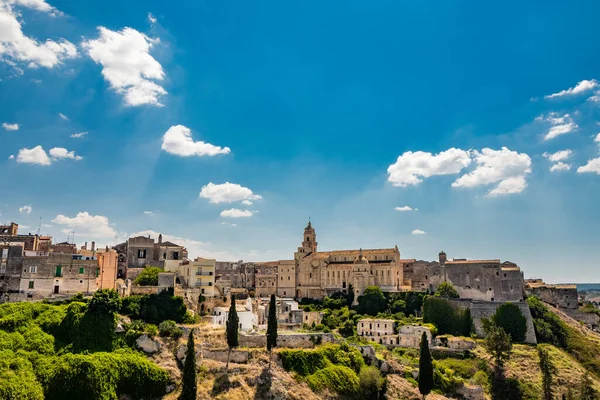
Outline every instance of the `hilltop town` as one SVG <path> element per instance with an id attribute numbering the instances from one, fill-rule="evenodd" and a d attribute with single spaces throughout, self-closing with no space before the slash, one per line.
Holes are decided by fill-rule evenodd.
<path id="1" fill-rule="evenodd" d="M 106 351 L 123 346 L 142 352 L 157 366 L 169 372 L 158 392 L 164 391 L 165 398 L 173 398 L 179 391 L 186 346 L 179 338 L 190 331 L 203 345 L 196 355 L 206 374 L 199 385 L 198 398 L 239 398 L 239 391 L 232 382 L 223 383 L 222 365 L 231 358 L 240 380 L 250 381 L 255 398 L 347 398 L 333 384 L 312 385 L 287 357 L 298 357 L 325 349 L 355 354 L 366 367 L 373 367 L 387 385 L 378 389 L 380 398 L 418 398 L 416 387 L 418 357 L 415 353 L 425 337 L 435 356 L 437 373 L 448 382 L 434 386 L 442 398 L 484 399 L 494 395 L 494 386 L 481 376 L 493 376 L 484 365 L 491 362 L 483 341 L 489 334 L 489 321 L 498 321 L 509 305 L 513 315 L 523 319 L 522 335 L 513 338 L 518 353 L 512 357 L 522 363 L 508 369 L 514 376 L 521 368 L 537 357 L 534 346 L 551 346 L 555 359 L 566 363 L 570 356 L 578 366 L 559 373 L 560 392 L 566 394 L 568 383 L 583 378 L 586 368 L 594 374 L 591 385 L 600 388 L 597 361 L 587 365 L 597 354 L 584 355 L 570 342 L 560 342 L 553 323 L 592 346 L 597 345 L 600 314 L 594 304 L 579 296 L 575 285 L 548 285 L 540 279 L 526 279 L 517 263 L 498 259 L 474 260 L 451 258 L 442 250 L 433 261 L 402 258 L 399 247 L 320 251 L 315 227 L 308 222 L 290 259 L 260 262 L 224 261 L 196 256 L 192 260 L 185 247 L 159 237 L 137 236 L 110 247 L 97 248 L 95 243 L 54 243 L 52 237 L 20 233 L 16 223 L 0 227 L 0 317 L 0 340 L 3 329 L 16 332 L 10 314 L 29 304 L 47 311 L 72 313 L 77 303 L 81 321 L 85 321 L 86 305 L 112 293 L 122 306 L 115 308 L 115 328 L 106 332 L 111 338 L 107 347 L 92 347 L 43 328 L 58 341 L 73 341 L 73 349 L 102 348 Z M 278 331 L 276 372 L 257 373 L 267 360 L 264 351 L 270 309 L 274 305 Z M 230 353 L 224 347 L 224 338 L 233 307 L 237 316 L 240 349 Z M 537 375 L 521 383 L 521 398 L 539 392 Z M 261 392 L 264 379 L 272 380 L 275 373 L 279 379 L 278 394 L 271 397 Z M 330 358 L 323 365 L 338 362 Z M 363 366 L 356 369 L 357 378 Z"/>

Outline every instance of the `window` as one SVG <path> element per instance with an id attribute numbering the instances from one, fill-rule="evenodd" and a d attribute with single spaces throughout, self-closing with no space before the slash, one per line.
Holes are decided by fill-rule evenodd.
<path id="1" fill-rule="evenodd" d="M 290 278 L 292 277 L 288 276 L 288 280 L 292 279 Z"/>
<path id="2" fill-rule="evenodd" d="M 163 258 L 166 259 L 167 259 L 167 253 L 165 253 L 167 252 L 163 253 Z"/>
<path id="3" fill-rule="evenodd" d="M 55 276 L 57 277 L 61 277 L 62 275 L 62 266 L 58 265 L 57 267 L 56 265 Z"/>
<path id="4" fill-rule="evenodd" d="M 31 280 L 29 282 L 28 288 L 30 289 L 34 289 L 34 282 L 35 281 Z"/>
<path id="5" fill-rule="evenodd" d="M 145 259 L 146 257 L 146 250 L 140 250 L 142 249 L 138 250 L 138 258 Z"/>
<path id="6" fill-rule="evenodd" d="M 83 280 L 78 281 L 81 283 L 79 284 L 83 283 Z"/>
<path id="7" fill-rule="evenodd" d="M 312 278 L 312 273 L 309 273 L 309 278 Z"/>
<path id="8" fill-rule="evenodd" d="M 79 270 L 79 274 L 84 274 L 84 267 L 80 267 Z"/>
<path id="9" fill-rule="evenodd" d="M 174 260 L 178 260 L 179 258 L 179 252 L 173 252 L 173 258 Z"/>
<path id="10" fill-rule="evenodd" d="M 29 267 L 29 272 L 32 273 L 37 273 L 37 266 L 33 266 Z"/>
<path id="11" fill-rule="evenodd" d="M 284 297 L 286 295 L 286 291 L 284 291 L 283 293 Z M 287 307 L 286 306 L 286 308 L 287 308 Z"/>
<path id="12" fill-rule="evenodd" d="M 8 249 L 2 249 L 2 253 L 1 258 L 7 258 L 8 254 Z"/>

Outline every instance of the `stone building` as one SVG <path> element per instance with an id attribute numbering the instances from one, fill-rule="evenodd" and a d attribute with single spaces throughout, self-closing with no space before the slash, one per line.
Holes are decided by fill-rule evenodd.
<path id="1" fill-rule="evenodd" d="M 276 295 L 279 297 L 289 297 L 294 296 L 296 287 L 296 264 L 295 260 L 282 260 L 278 262 L 277 271 L 277 284 Z"/>
<path id="2" fill-rule="evenodd" d="M 557 285 L 547 284 L 540 279 L 528 279 L 526 282 L 526 290 L 527 294 L 539 297 L 543 301 L 557 307 L 577 310 L 579 307 L 578 298 L 578 294 L 576 285 Z"/>
<path id="3" fill-rule="evenodd" d="M 356 298 L 363 293 L 367 286 L 378 285 L 383 291 L 392 292 L 402 291 L 403 282 L 403 262 L 400 258 L 400 253 L 397 247 L 384 249 L 346 250 L 319 252 L 315 231 L 310 221 L 304 231 L 302 244 L 294 256 L 296 263 L 296 298 L 321 298 L 338 291 L 347 291 L 349 284 L 353 286 Z"/>
<path id="4" fill-rule="evenodd" d="M 0 303 L 9 301 L 11 294 L 18 294 L 20 289 L 20 283 L 22 268 L 22 260 L 24 252 L 24 243 L 12 242 L 0 242 Z"/>
<path id="5" fill-rule="evenodd" d="M 203 296 L 208 297 L 212 297 L 216 295 L 215 288 L 215 259 L 211 259 L 198 257 L 193 261 L 185 260 L 175 267 L 170 266 L 166 267 L 166 271 L 174 271 L 180 279 L 181 284 L 185 287 L 190 288 L 198 288 Z"/>
<path id="6" fill-rule="evenodd" d="M 221 283 L 223 286 L 233 288 L 238 288 L 255 289 L 255 281 L 254 277 L 255 271 L 255 265 L 251 262 L 244 263 L 242 259 L 236 262 L 224 261 L 216 261 L 215 266 L 215 281 Z"/>
<path id="7" fill-rule="evenodd" d="M 357 321 L 357 335 L 359 336 L 376 337 L 394 335 L 394 328 L 397 321 L 390 319 L 374 319 L 367 318 Z"/>
<path id="8" fill-rule="evenodd" d="M 439 255 L 439 260 L 432 262 L 413 260 L 404 264 L 404 274 L 406 283 L 410 286 L 412 291 L 425 291 L 434 292 L 441 282 L 450 282 L 457 290 L 461 298 L 494 302 L 521 301 L 525 298 L 523 273 L 516 264 L 509 262 L 502 262 L 498 259 L 484 260 L 475 260 L 459 259 L 447 260 L 446 254 L 442 251 Z"/>
<path id="9" fill-rule="evenodd" d="M 87 248 L 87 241 L 76 253 L 88 257 L 93 257 L 97 258 L 99 271 L 96 281 L 97 290 L 106 289 L 117 289 L 116 285 L 118 266 L 118 254 L 114 249 L 110 249 L 107 245 L 105 249 L 96 249 L 95 242 L 92 242 L 91 250 Z"/>
<path id="10" fill-rule="evenodd" d="M 8 225 L 0 225 L 0 242 L 7 243 L 22 243 L 24 250 L 33 251 L 48 251 L 47 247 L 51 242 L 51 237 L 44 236 L 45 240 L 40 240 L 40 235 L 33 235 L 30 233 L 26 235 L 19 234 L 18 224 L 12 222 Z M 40 243 L 43 243 L 46 248 L 40 248 Z"/>
<path id="11" fill-rule="evenodd" d="M 279 261 L 272 262 L 256 263 L 254 276 L 255 280 L 255 295 L 258 297 L 268 297 L 272 294 L 277 294 L 277 281 L 278 267 Z"/>

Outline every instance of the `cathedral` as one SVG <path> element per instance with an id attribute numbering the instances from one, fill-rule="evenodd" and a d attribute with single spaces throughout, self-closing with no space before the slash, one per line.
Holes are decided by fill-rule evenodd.
<path id="1" fill-rule="evenodd" d="M 338 291 L 346 292 L 351 284 L 355 294 L 355 299 L 363 293 L 367 286 L 378 286 L 385 292 L 400 292 L 403 284 L 403 261 L 409 262 L 409 260 L 401 260 L 398 247 L 381 249 L 318 251 L 318 245 L 315 231 L 310 221 L 304 230 L 302 246 L 294 253 L 296 276 L 296 298 L 300 299 L 306 297 L 319 299 Z"/>

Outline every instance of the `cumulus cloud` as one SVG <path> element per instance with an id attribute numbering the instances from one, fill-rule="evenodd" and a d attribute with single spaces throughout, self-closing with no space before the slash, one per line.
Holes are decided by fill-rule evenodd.
<path id="1" fill-rule="evenodd" d="M 60 15 L 59 11 L 42 0 L 2 0 L 0 4 L 0 60 L 16 67 L 16 63 L 25 63 L 29 68 L 44 67 L 51 68 L 60 64 L 63 60 L 77 57 L 77 50 L 75 45 L 64 39 L 55 40 L 47 39 L 43 44 L 23 34 L 21 14 L 14 9 L 20 7 L 27 8 L 54 16 Z"/>
<path id="2" fill-rule="evenodd" d="M 237 225 L 238 224 L 228 222 L 226 221 L 222 221 L 221 224 L 224 225 L 232 227 L 236 227 Z"/>
<path id="3" fill-rule="evenodd" d="M 83 157 L 76 155 L 74 151 L 69 151 L 64 148 L 56 147 L 49 150 L 49 152 L 50 156 L 55 159 L 68 159 L 81 160 Z"/>
<path id="4" fill-rule="evenodd" d="M 598 87 L 598 82 L 594 79 L 590 80 L 583 80 L 579 82 L 576 86 L 550 95 L 545 96 L 546 99 L 574 95 L 580 94 Z"/>
<path id="5" fill-rule="evenodd" d="M 426 233 L 425 231 L 417 229 L 413 230 L 411 234 L 414 235 L 425 235 Z"/>
<path id="6" fill-rule="evenodd" d="M 567 150 L 562 150 L 552 154 L 548 153 L 547 152 L 543 153 L 543 157 L 547 158 L 549 161 L 554 162 L 563 161 L 567 159 L 572 155 L 572 151 L 569 149 L 565 149 Z"/>
<path id="7" fill-rule="evenodd" d="M 229 218 L 246 218 L 250 217 L 256 213 L 256 211 L 244 210 L 233 208 L 232 209 L 224 210 L 220 213 L 221 218 L 222 217 Z"/>
<path id="8" fill-rule="evenodd" d="M 212 203 L 216 204 L 223 203 L 230 203 L 247 200 L 251 201 L 263 199 L 260 195 L 255 194 L 251 189 L 242 186 L 238 184 L 227 182 L 223 184 L 215 184 L 211 182 L 202 187 L 198 197 L 208 199 Z"/>
<path id="9" fill-rule="evenodd" d="M 10 131 L 16 131 L 19 129 L 19 125 L 15 123 L 14 124 L 6 123 L 6 122 L 2 124 L 2 126 L 5 130 Z"/>
<path id="10" fill-rule="evenodd" d="M 400 207 L 395 207 L 395 210 L 404 212 L 407 211 L 415 211 L 419 210 L 415 208 L 414 209 L 409 206 L 404 206 Z"/>
<path id="11" fill-rule="evenodd" d="M 458 173 L 471 163 L 470 151 L 461 150 L 461 149 L 452 148 L 434 155 L 433 153 L 419 151 L 415 152 L 410 151 L 406 152 L 399 156 L 396 162 L 388 167 L 388 180 L 394 186 L 404 187 L 418 184 L 423 181 L 420 177 L 427 178 L 436 175 L 445 175 Z"/>
<path id="12" fill-rule="evenodd" d="M 562 171 L 570 170 L 571 166 L 572 165 L 561 162 L 557 162 L 559 163 L 553 164 L 550 168 L 550 170 L 551 172 Z"/>
<path id="13" fill-rule="evenodd" d="M 66 234 L 68 234 L 75 230 L 78 237 L 82 237 L 88 239 L 111 239 L 117 236 L 117 233 L 109 223 L 107 216 L 96 215 L 92 215 L 86 211 L 77 213 L 74 217 L 70 217 L 60 214 L 55 217 L 51 222 L 57 225 L 64 227 L 61 231 Z"/>
<path id="14" fill-rule="evenodd" d="M 146 215 L 153 216 L 156 214 L 152 211 L 144 211 L 145 216 Z"/>
<path id="15" fill-rule="evenodd" d="M 147 104 L 157 106 L 162 106 L 159 100 L 160 96 L 167 94 L 166 90 L 155 82 L 164 80 L 165 74 L 160 63 L 150 55 L 149 51 L 155 44 L 159 43 L 160 39 L 153 39 L 134 29 L 127 27 L 120 31 L 113 31 L 104 27 L 98 27 L 99 39 L 83 41 L 82 46 L 95 62 L 102 65 L 102 74 L 113 90 L 124 96 L 124 104 L 131 106 L 137 106 Z"/>
<path id="16" fill-rule="evenodd" d="M 577 170 L 578 173 L 595 173 L 599 175 L 600 175 L 600 158 L 593 158 L 595 159 L 588 160 L 587 164 L 583 166 L 580 166 Z"/>
<path id="17" fill-rule="evenodd" d="M 509 149 L 503 146 L 501 150 L 495 150 L 487 148 L 473 152 L 475 161 L 477 166 L 473 171 L 462 176 L 452 183 L 452 187 L 473 187 L 483 185 L 487 185 L 498 183 L 496 187 L 490 190 L 487 195 L 489 197 L 506 194 L 519 193 L 526 187 L 525 176 L 531 172 L 531 159 L 527 154 L 509 150 Z"/>
<path id="18" fill-rule="evenodd" d="M 248 200 L 243 200 L 241 203 L 244 205 L 248 205 L 248 206 L 253 204 L 252 201 Z"/>
<path id="19" fill-rule="evenodd" d="M 600 133 L 598 133 L 594 140 L 595 142 L 600 144 Z"/>
<path id="20" fill-rule="evenodd" d="M 578 128 L 577 124 L 573 122 L 573 120 L 569 114 L 565 114 L 561 117 L 558 113 L 552 112 L 547 115 L 548 116 L 540 115 L 534 119 L 539 122 L 544 122 L 550 124 L 551 126 L 547 133 L 544 136 L 544 140 L 550 140 L 562 135 L 571 133 Z"/>
<path id="21" fill-rule="evenodd" d="M 157 20 L 156 17 L 154 17 L 152 13 L 148 13 L 147 18 L 149 23 L 152 25 L 156 24 Z"/>
<path id="22" fill-rule="evenodd" d="M 192 156 L 214 156 L 220 154 L 229 154 L 231 150 L 227 147 L 216 146 L 202 141 L 194 141 L 191 135 L 191 130 L 183 125 L 176 125 L 170 127 L 164 135 L 163 135 L 161 148 L 171 154 L 185 157 Z"/>
<path id="23" fill-rule="evenodd" d="M 25 205 L 21 207 L 19 207 L 19 213 L 22 214 L 31 214 L 32 210 L 32 206 L 30 205 Z"/>
<path id="24" fill-rule="evenodd" d="M 81 132 L 79 133 L 75 133 L 70 135 L 71 138 L 82 138 L 88 134 L 88 132 Z"/>
<path id="25" fill-rule="evenodd" d="M 62 113 L 60 113 L 58 114 L 61 119 L 67 121 L 70 119 L 65 115 Z"/>
<path id="26" fill-rule="evenodd" d="M 82 156 L 76 155 L 74 151 L 68 151 L 68 149 L 56 147 L 49 150 L 49 154 L 39 145 L 31 149 L 26 148 L 20 149 L 16 159 L 17 163 L 26 163 L 47 166 L 60 159 L 66 159 L 81 160 Z"/>

